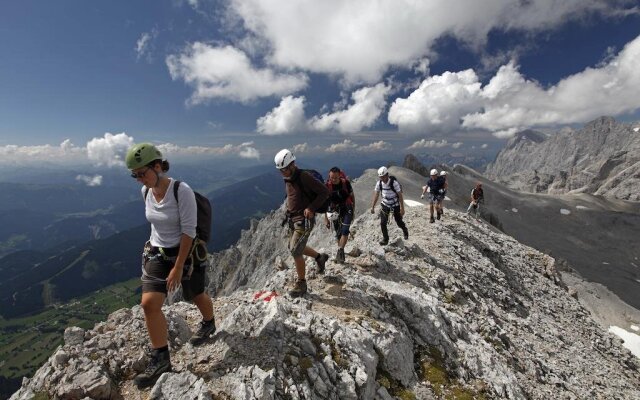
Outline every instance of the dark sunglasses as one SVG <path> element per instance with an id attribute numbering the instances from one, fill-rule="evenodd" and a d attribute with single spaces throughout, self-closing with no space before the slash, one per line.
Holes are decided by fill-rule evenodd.
<path id="1" fill-rule="evenodd" d="M 147 168 L 144 171 L 140 172 L 132 172 L 130 175 L 132 178 L 137 179 L 143 178 L 148 170 L 152 168 L 148 167 L 145 167 Z"/>

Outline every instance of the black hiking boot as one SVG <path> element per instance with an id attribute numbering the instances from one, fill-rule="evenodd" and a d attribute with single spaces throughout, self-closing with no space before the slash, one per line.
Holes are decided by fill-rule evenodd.
<path id="1" fill-rule="evenodd" d="M 437 220 L 440 220 L 441 218 L 441 213 L 439 210 L 437 213 Z"/>
<path id="2" fill-rule="evenodd" d="M 216 329 L 215 324 L 215 318 L 210 321 L 201 321 L 200 326 L 196 333 L 191 337 L 189 341 L 193 346 L 197 346 L 203 343 L 208 339 L 209 339 Z"/>
<path id="3" fill-rule="evenodd" d="M 337 262 L 340 263 L 344 263 L 345 261 L 345 255 L 344 250 L 343 248 L 339 248 L 337 252 L 336 259 Z"/>
<path id="4" fill-rule="evenodd" d="M 434 216 L 433 218 L 433 214 L 430 218 L 430 221 L 428 222 L 433 223 L 435 222 Z"/>
<path id="5" fill-rule="evenodd" d="M 289 295 L 294 298 L 300 297 L 307 293 L 307 285 L 306 280 L 302 280 L 298 279 L 295 284 L 293 290 L 289 291 Z"/>
<path id="6" fill-rule="evenodd" d="M 384 246 L 388 244 L 388 238 L 384 238 L 378 243 L 383 246 Z"/>
<path id="7" fill-rule="evenodd" d="M 318 269 L 318 273 L 323 274 L 324 274 L 325 270 L 325 264 L 328 259 L 329 259 L 329 255 L 324 253 L 320 253 L 315 259 L 317 264 Z"/>
<path id="8" fill-rule="evenodd" d="M 151 358 L 145 371 L 139 374 L 134 378 L 134 382 L 139 389 L 147 388 L 153 385 L 164 372 L 172 372 L 172 368 L 170 360 L 170 354 L 168 350 L 160 352 L 154 350 L 151 355 Z"/>
<path id="9" fill-rule="evenodd" d="M 408 230 L 407 230 L 403 232 L 404 234 L 404 240 L 408 240 L 409 238 L 409 234 Z"/>

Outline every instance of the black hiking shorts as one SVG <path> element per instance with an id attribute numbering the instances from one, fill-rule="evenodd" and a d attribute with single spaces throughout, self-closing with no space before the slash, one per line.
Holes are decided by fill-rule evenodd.
<path id="1" fill-rule="evenodd" d="M 166 279 L 174 265 L 175 258 L 165 258 L 157 254 L 152 254 L 149 256 L 143 256 L 143 273 L 141 278 L 142 282 L 142 292 L 145 293 L 151 292 L 168 293 Z M 183 271 L 183 277 L 181 283 L 183 291 L 183 296 L 186 301 L 192 301 L 195 297 L 204 292 L 206 281 L 206 269 L 207 263 L 201 263 L 196 259 L 192 266 L 190 257 L 185 264 Z M 170 255 L 172 249 L 168 249 L 165 254 Z M 190 276 L 188 276 L 190 269 L 194 269 Z"/>

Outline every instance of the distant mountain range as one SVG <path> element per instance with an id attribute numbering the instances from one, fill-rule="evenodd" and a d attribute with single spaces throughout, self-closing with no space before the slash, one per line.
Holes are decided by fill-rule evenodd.
<path id="1" fill-rule="evenodd" d="M 57 185 L 0 183 L 0 257 L 19 250 L 39 250 L 49 249 L 64 243 L 79 243 L 94 239 L 101 239 L 144 223 L 143 205 L 131 187 L 89 187 L 81 185 Z"/>
<path id="2" fill-rule="evenodd" d="M 623 124 L 610 117 L 602 117 L 588 123 L 580 130 L 566 129 L 551 135 L 533 131 L 521 132 L 511 139 L 491 164 L 487 166 L 485 174 L 488 178 L 504 184 L 513 189 L 536 193 L 587 193 L 625 200 L 640 201 L 640 123 Z"/>
<path id="3" fill-rule="evenodd" d="M 89 241 L 79 245 L 73 245 L 68 248 L 59 248 L 41 252 L 31 250 L 12 253 L 0 259 L 0 272 L 5 278 L 0 281 L 0 306 L 2 317 L 6 319 L 39 311 L 45 307 L 57 302 L 65 302 L 71 299 L 91 292 L 114 283 L 126 280 L 140 275 L 141 255 L 142 246 L 149 234 L 149 226 L 143 225 L 112 235 L 105 239 Z"/>

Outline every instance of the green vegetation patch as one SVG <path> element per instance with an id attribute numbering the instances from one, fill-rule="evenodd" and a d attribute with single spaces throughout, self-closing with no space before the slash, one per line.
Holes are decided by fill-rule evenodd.
<path id="1" fill-rule="evenodd" d="M 72 300 L 65 304 L 55 304 L 38 314 L 14 319 L 0 320 L 0 359 L 5 361 L 0 367 L 0 375 L 9 378 L 19 378 L 32 375 L 48 358 L 63 341 L 64 330 L 69 326 L 77 326 L 87 329 L 91 328 L 98 322 L 105 320 L 109 314 L 121 308 L 129 308 L 140 302 L 140 295 L 136 291 L 140 284 L 139 278 L 112 285 L 81 298 Z"/>
<path id="2" fill-rule="evenodd" d="M 379 362 L 376 376 L 376 380 L 380 385 L 386 389 L 389 394 L 393 396 L 402 400 L 416 400 L 415 394 L 410 390 L 404 386 L 398 381 L 392 377 L 388 372 L 384 371 L 381 367 L 381 363 Z"/>
<path id="3" fill-rule="evenodd" d="M 468 388 L 457 382 L 452 371 L 447 368 L 443 355 L 434 345 L 427 349 L 419 351 L 416 356 L 418 372 L 418 376 L 425 382 L 429 383 L 438 399 L 453 400 L 484 400 L 488 397 L 482 392 Z"/>

